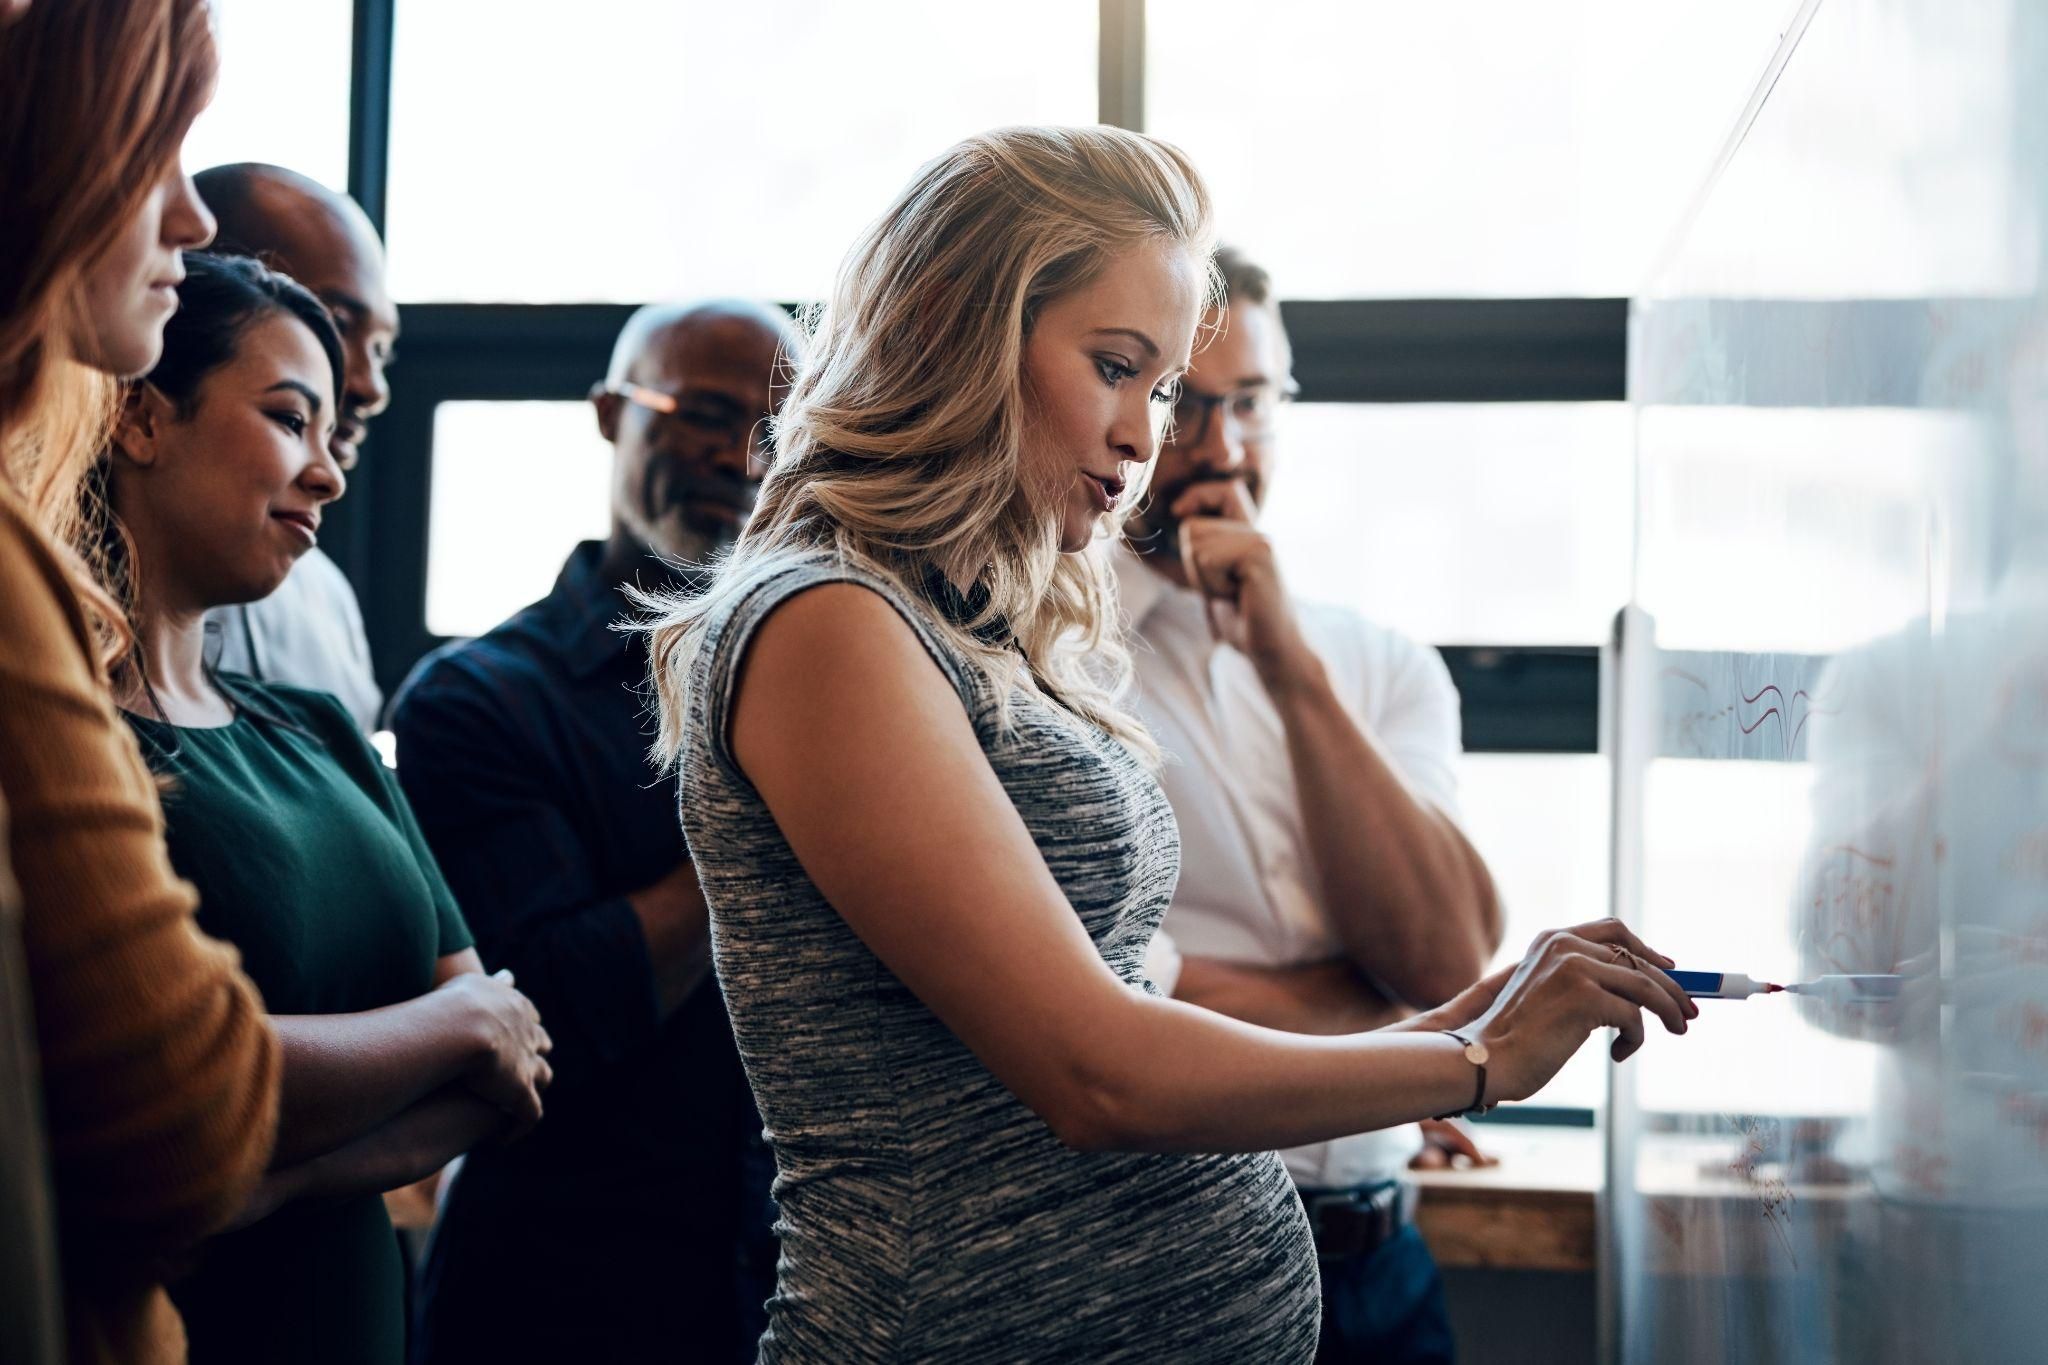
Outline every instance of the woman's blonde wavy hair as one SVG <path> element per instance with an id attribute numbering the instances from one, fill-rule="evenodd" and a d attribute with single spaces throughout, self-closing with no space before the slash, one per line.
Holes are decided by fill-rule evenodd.
<path id="1" fill-rule="evenodd" d="M 962 624 L 935 609 L 934 622 L 1004 700 L 1016 686 L 1039 691 L 1149 758 L 1158 752 L 1140 722 L 1120 705 L 1132 672 L 1115 609 L 1113 578 L 1102 555 L 1059 552 L 1057 509 L 1023 477 L 1020 458 L 1028 422 L 1023 352 L 1035 318 L 1052 299 L 1089 283 L 1125 251 L 1162 241 L 1182 246 L 1212 278 L 1213 231 L 1208 193 L 1186 155 L 1165 142 L 1115 128 L 1012 127 L 970 137 L 925 166 L 847 255 L 828 303 L 808 319 L 810 334 L 773 435 L 776 454 L 750 523 L 702 593 L 649 598 L 650 668 L 661 720 L 654 756 L 673 766 L 683 743 L 686 679 L 705 624 L 760 565 L 777 557 L 823 551 L 896 582 L 912 598 L 931 601 L 931 571 L 977 586 L 978 615 Z M 990 643 L 977 630 L 1005 622 L 1016 647 Z"/>

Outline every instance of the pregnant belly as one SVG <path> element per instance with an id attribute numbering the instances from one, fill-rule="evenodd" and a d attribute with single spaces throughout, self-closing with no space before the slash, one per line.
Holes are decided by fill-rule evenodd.
<path id="1" fill-rule="evenodd" d="M 764 1360 L 846 1359 L 850 1342 L 867 1341 L 876 1360 L 1016 1359 L 1306 1362 L 1314 1356 L 1319 1310 L 1318 1268 L 1298 1198 L 1278 1156 L 1195 1157 L 1076 1153 L 1052 1144 L 1028 1162 L 989 1160 L 924 1172 L 923 1193 L 895 1203 L 896 1215 L 875 1226 L 881 1207 L 864 1192 L 844 1206 L 827 1182 L 792 1190 L 786 1203 L 783 1272 Z"/>

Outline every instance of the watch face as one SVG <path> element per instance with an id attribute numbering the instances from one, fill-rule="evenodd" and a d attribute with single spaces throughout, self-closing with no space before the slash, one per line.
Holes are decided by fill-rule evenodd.
<path id="1" fill-rule="evenodd" d="M 1484 1043 L 1472 1042 L 1467 1044 L 1465 1051 L 1466 1058 L 1475 1065 L 1485 1065 L 1489 1060 L 1490 1054 Z"/>

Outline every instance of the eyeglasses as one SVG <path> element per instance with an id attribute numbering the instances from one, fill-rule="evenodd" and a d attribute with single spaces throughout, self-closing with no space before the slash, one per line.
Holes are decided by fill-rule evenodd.
<path id="1" fill-rule="evenodd" d="M 1292 400 L 1299 389 L 1291 380 L 1283 385 L 1269 384 L 1222 394 L 1203 393 L 1183 382 L 1176 397 L 1166 443 L 1178 446 L 1199 446 L 1207 438 L 1213 416 L 1220 411 L 1235 425 L 1241 440 L 1258 441 L 1272 436 L 1279 410 Z"/>
<path id="2" fill-rule="evenodd" d="M 700 451 L 747 447 L 756 463 L 764 467 L 772 461 L 772 447 L 763 417 L 749 417 L 741 407 L 726 401 L 709 401 L 665 392 L 627 381 L 601 384 L 601 391 L 621 398 L 650 413 L 650 425 L 658 429 L 669 427 Z M 761 431 L 759 441 L 754 440 L 757 429 Z"/>

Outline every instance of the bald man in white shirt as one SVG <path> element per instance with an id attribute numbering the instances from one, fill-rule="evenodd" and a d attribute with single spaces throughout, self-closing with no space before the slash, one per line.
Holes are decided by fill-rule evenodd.
<path id="1" fill-rule="evenodd" d="M 343 343 L 345 373 L 331 453 L 344 472 L 355 469 L 370 421 L 385 409 L 391 397 L 386 378 L 398 334 L 399 316 L 386 288 L 383 246 L 367 215 L 351 199 L 284 167 L 242 162 L 200 171 L 194 181 L 220 226 L 213 249 L 251 254 L 303 284 L 331 313 Z M 260 601 L 217 609 L 208 616 L 209 632 L 218 636 L 217 668 L 327 692 L 339 698 L 366 734 L 376 730 L 383 707 L 356 592 L 338 565 L 316 547 L 303 555 L 278 591 Z"/>
<path id="2" fill-rule="evenodd" d="M 1115 553 L 1123 607 L 1134 629 L 1139 711 L 1168 756 L 1161 778 L 1182 829 L 1182 877 L 1150 961 L 1154 983 L 1179 998 L 1263 1025 L 1322 1035 L 1367 1030 L 1445 1000 L 1480 976 L 1502 937 L 1499 907 L 1489 872 L 1457 824 L 1454 759 L 1460 750 L 1459 697 L 1435 651 L 1342 609 L 1296 600 L 1282 581 L 1271 542 L 1255 525 L 1271 464 L 1275 412 L 1292 390 L 1291 353 L 1267 273 L 1227 247 L 1218 257 L 1229 294 L 1185 381 L 1147 499 Z M 1324 1279 L 1322 1362 L 1434 1362 L 1452 1359 L 1439 1273 L 1410 1223 L 1414 1198 L 1400 1177 L 1414 1143 L 1412 1129 L 1359 1136 L 1284 1153 L 1311 1217 Z"/>

